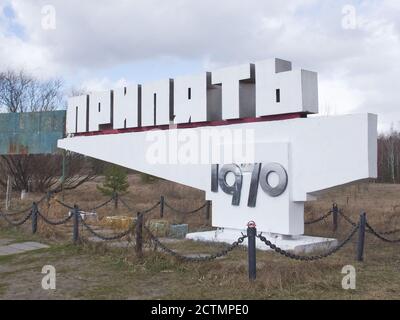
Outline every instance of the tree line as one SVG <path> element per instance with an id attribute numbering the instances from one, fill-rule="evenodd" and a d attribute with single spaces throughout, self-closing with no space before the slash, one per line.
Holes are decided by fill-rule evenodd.
<path id="1" fill-rule="evenodd" d="M 385 134 L 381 134 L 378 139 L 378 177 L 377 182 L 384 183 L 400 183 L 400 133 L 392 128 L 389 132 Z"/>
<path id="2" fill-rule="evenodd" d="M 86 182 L 93 179 L 104 170 L 104 163 L 72 152 L 67 152 L 63 155 L 61 149 L 58 154 L 46 155 L 35 154 L 25 155 L 0 155 L 0 188 L 6 189 L 8 177 L 11 177 L 12 185 L 12 189 L 16 191 L 43 192 L 59 188 L 61 184 L 63 156 L 65 157 L 66 168 L 63 183 L 63 189 L 73 189 Z M 65 108 L 65 95 L 64 86 L 62 80 L 57 78 L 53 79 L 40 79 L 22 70 L 19 71 L 9 70 L 0 72 L 0 111 L 10 113 L 21 113 L 26 112 L 49 111 Z"/>

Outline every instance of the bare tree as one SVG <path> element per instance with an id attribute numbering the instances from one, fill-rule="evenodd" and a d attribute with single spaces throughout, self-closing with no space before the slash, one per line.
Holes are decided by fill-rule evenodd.
<path id="1" fill-rule="evenodd" d="M 392 126 L 391 131 L 385 134 L 381 134 L 378 139 L 378 181 L 382 182 L 399 183 L 400 181 L 400 134 Z"/>
<path id="2" fill-rule="evenodd" d="M 3 110 L 3 111 L 16 113 L 17 112 L 51 111 L 57 109 L 61 104 L 63 98 L 62 93 L 62 81 L 59 79 L 54 79 L 42 81 L 30 75 L 24 71 L 17 72 L 9 70 L 5 72 L 0 73 L 0 104 Z"/>
<path id="3" fill-rule="evenodd" d="M 1 156 L 0 163 L 0 174 L 5 172 L 13 177 L 13 190 L 23 190 L 45 192 L 51 190 L 57 190 L 61 189 L 62 165 L 62 154 L 49 154 L 47 155 L 23 155 Z M 72 152 L 67 152 L 66 157 L 66 170 L 63 185 L 64 190 L 73 189 L 94 178 L 104 170 L 104 163 L 94 159 L 88 158 Z M 7 184 L 7 175 L 2 174 L 0 177 L 0 186 L 5 188 Z"/>
<path id="4" fill-rule="evenodd" d="M 14 113 L 46 111 L 57 110 L 61 105 L 63 108 L 63 85 L 61 79 L 42 80 L 38 79 L 23 71 L 7 71 L 0 73 L 0 106 L 3 111 Z M 8 175 L 13 176 L 13 188 L 16 190 L 45 191 L 59 187 L 62 173 L 62 154 L 54 154 L 52 155 L 2 155 L 0 158 L 0 186 L 5 187 Z M 66 157 L 67 168 L 64 183 L 64 189 L 72 189 L 93 178 L 102 170 L 102 165 L 94 160 L 86 158 L 80 155 L 67 152 Z"/>

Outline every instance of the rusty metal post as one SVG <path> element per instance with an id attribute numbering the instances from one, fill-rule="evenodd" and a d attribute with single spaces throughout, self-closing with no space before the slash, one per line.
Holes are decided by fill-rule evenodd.
<path id="1" fill-rule="evenodd" d="M 144 215 L 142 213 L 138 212 L 137 215 L 137 219 L 135 231 L 136 235 L 136 246 L 135 248 L 136 254 L 138 258 L 142 258 L 143 256 L 143 219 Z"/>

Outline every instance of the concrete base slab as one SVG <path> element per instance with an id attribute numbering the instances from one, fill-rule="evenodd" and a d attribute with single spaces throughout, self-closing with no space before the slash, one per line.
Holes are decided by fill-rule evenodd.
<path id="1" fill-rule="evenodd" d="M 184 239 L 170 238 L 159 238 L 160 241 L 165 244 L 169 244 L 180 243 L 183 241 L 184 241 Z"/>
<path id="2" fill-rule="evenodd" d="M 1 248 L 0 246 L 0 256 L 12 255 L 15 254 L 21 253 L 24 251 L 22 250 L 6 246 L 2 246 Z"/>
<path id="3" fill-rule="evenodd" d="M 3 246 L 8 244 L 12 242 L 14 240 L 12 239 L 6 239 L 2 238 L 4 239 L 0 239 L 0 246 Z"/>
<path id="4" fill-rule="evenodd" d="M 192 258 L 204 258 L 208 257 L 213 254 L 211 253 L 200 253 L 194 254 L 190 253 L 188 254 L 180 252 L 179 253 L 181 254 L 185 256 L 185 257 Z M 226 258 L 226 256 L 223 256 L 216 258 L 216 260 L 221 260 Z"/>
<path id="5" fill-rule="evenodd" d="M 267 233 L 263 233 L 263 236 L 281 249 L 299 254 L 309 253 L 317 251 L 326 250 L 337 245 L 338 243 L 336 239 L 306 236 L 305 235 L 297 236 L 286 236 Z M 216 229 L 218 230 L 204 232 L 190 233 L 186 235 L 186 239 L 208 242 L 217 242 L 231 244 L 236 241 L 243 234 L 247 234 L 246 230 L 226 229 Z M 257 249 L 264 250 L 272 250 L 257 238 L 256 245 Z M 247 238 L 242 244 L 247 246 Z"/>
<path id="6" fill-rule="evenodd" d="M 22 243 L 18 243 L 2 246 L 0 246 L 0 256 L 3 256 L 17 254 L 26 252 L 45 248 L 50 248 L 47 245 L 35 242 L 26 242 Z"/>

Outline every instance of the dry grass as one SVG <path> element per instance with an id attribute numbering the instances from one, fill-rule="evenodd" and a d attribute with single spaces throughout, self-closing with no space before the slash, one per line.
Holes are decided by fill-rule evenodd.
<path id="1" fill-rule="evenodd" d="M 243 249 L 235 250 L 226 258 L 204 263 L 183 263 L 158 252 L 146 251 L 144 259 L 137 260 L 132 247 L 121 249 L 112 248 L 96 243 L 86 243 L 77 247 L 69 245 L 71 226 L 53 228 L 41 225 L 39 232 L 42 240 L 60 244 L 51 249 L 50 253 L 34 253 L 1 260 L 3 266 L 18 269 L 9 276 L 15 281 L 26 281 L 26 286 L 33 286 L 29 277 L 25 277 L 18 268 L 35 268 L 44 263 L 53 263 L 62 270 L 60 283 L 68 289 L 59 291 L 57 298 L 86 298 L 193 299 L 335 299 L 400 299 L 400 280 L 398 276 L 400 257 L 399 244 L 387 244 L 367 235 L 365 263 L 355 262 L 355 240 L 337 254 L 321 261 L 309 263 L 293 261 L 272 252 L 257 252 L 257 282 L 249 283 L 247 276 L 247 252 Z M 353 220 L 357 220 L 360 212 L 366 210 L 369 222 L 381 230 L 400 228 L 400 186 L 369 183 L 339 188 L 322 193 L 318 201 L 306 203 L 306 220 L 318 217 L 336 202 Z M 135 210 L 143 210 L 159 200 L 159 195 L 165 195 L 170 204 L 182 210 L 190 210 L 204 203 L 204 193 L 193 189 L 161 180 L 144 185 L 137 174 L 129 177 L 131 185 L 129 192 L 124 197 Z M 83 204 L 86 209 L 106 200 L 95 189 L 96 181 L 65 194 L 65 202 Z M 351 229 L 342 219 L 338 232 L 333 233 L 330 218 L 323 222 L 306 228 L 306 234 L 343 238 Z M 223 246 L 187 241 L 168 245 L 184 253 L 207 253 L 219 251 Z M 357 289 L 352 292 L 341 289 L 342 267 L 349 264 L 354 265 L 357 271 Z M 191 215 L 185 220 L 193 230 L 209 227 L 204 215 Z M 63 218 L 68 210 L 52 202 L 48 213 L 45 204 L 40 209 L 54 219 Z M 16 297 L 19 291 L 4 278 L 0 283 L 0 297 Z M 20 229 L 16 232 L 0 228 L 0 235 L 28 239 L 32 236 Z M 121 207 L 116 211 L 111 204 L 99 211 L 99 215 L 115 214 L 128 215 L 127 210 Z M 177 216 L 166 210 L 166 218 L 173 222 L 181 222 Z M 31 291 L 25 298 L 31 298 L 35 296 Z M 158 218 L 158 210 L 154 210 L 153 216 Z M 71 274 L 83 281 L 71 279 Z M 41 296 L 39 289 L 31 289 Z"/>
<path id="2" fill-rule="evenodd" d="M 354 220 L 357 220 L 359 216 L 362 212 L 366 212 L 369 222 L 380 229 L 393 229 L 400 226 L 400 185 L 368 183 L 359 183 L 361 184 L 350 185 L 324 192 L 320 197 L 318 201 L 308 203 L 306 207 L 307 217 L 317 217 L 331 207 L 332 203 L 336 202 L 343 211 Z"/>

